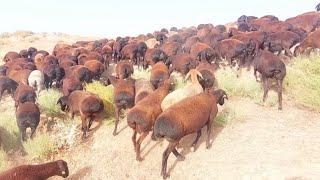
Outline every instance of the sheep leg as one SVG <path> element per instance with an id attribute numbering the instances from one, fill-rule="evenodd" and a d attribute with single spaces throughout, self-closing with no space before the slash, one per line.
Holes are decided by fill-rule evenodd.
<path id="1" fill-rule="evenodd" d="M 136 160 L 138 161 L 142 161 L 143 159 L 141 156 L 140 148 L 142 141 L 146 138 L 149 133 L 150 132 L 142 132 L 142 133 L 139 138 L 137 142 L 136 143 Z"/>
<path id="2" fill-rule="evenodd" d="M 30 138 L 33 139 L 36 129 L 36 127 L 31 127 L 31 133 Z"/>
<path id="3" fill-rule="evenodd" d="M 132 137 L 132 141 L 134 146 L 134 150 L 136 151 L 136 138 L 137 132 L 135 129 Z"/>
<path id="4" fill-rule="evenodd" d="M 82 139 L 85 139 L 87 137 L 88 127 L 87 122 L 87 118 L 83 115 L 81 116 L 82 126 L 82 130 L 83 132 Z"/>
<path id="5" fill-rule="evenodd" d="M 201 128 L 197 133 L 197 134 L 196 138 L 192 144 L 193 150 L 195 153 L 197 143 L 201 135 Z"/>
<path id="6" fill-rule="evenodd" d="M 0 101 L 1 101 L 4 90 L 4 89 L 0 91 Z"/>
<path id="7" fill-rule="evenodd" d="M 265 103 L 265 99 L 266 100 L 269 88 L 268 78 L 263 77 L 263 87 L 264 91 L 263 98 L 263 103 Z"/>
<path id="8" fill-rule="evenodd" d="M 210 116 L 208 121 L 207 124 L 207 136 L 206 143 L 206 147 L 208 150 L 211 146 L 210 140 L 212 129 L 213 120 L 210 119 L 214 119 Z"/>
<path id="9" fill-rule="evenodd" d="M 278 104 L 279 102 L 278 110 L 282 110 L 282 80 L 277 80 L 278 88 Z"/>
<path id="10" fill-rule="evenodd" d="M 26 127 L 19 127 L 20 134 L 21 140 L 22 141 L 26 141 Z"/>
<path id="11" fill-rule="evenodd" d="M 176 149 L 175 147 L 173 150 L 173 154 L 175 155 L 178 160 L 182 161 L 186 158 L 184 156 L 179 153 Z"/>
<path id="12" fill-rule="evenodd" d="M 117 108 L 116 106 L 115 111 L 116 120 L 115 123 L 115 127 L 113 133 L 114 136 L 117 135 L 117 127 L 119 122 L 119 118 L 120 108 Z"/>
<path id="13" fill-rule="evenodd" d="M 168 176 L 169 178 L 169 174 L 166 172 L 167 168 L 167 161 L 170 154 L 175 148 L 178 143 L 179 142 L 169 142 L 169 144 L 166 150 L 164 151 L 162 161 L 162 167 L 161 174 L 165 180 Z"/>

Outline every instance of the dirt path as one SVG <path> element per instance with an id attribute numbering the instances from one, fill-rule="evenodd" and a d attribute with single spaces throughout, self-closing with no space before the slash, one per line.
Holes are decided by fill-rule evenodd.
<path id="1" fill-rule="evenodd" d="M 224 128 L 215 126 L 215 139 L 212 148 L 207 150 L 204 143 L 205 131 L 203 129 L 203 135 L 200 141 L 200 146 L 196 152 L 190 152 L 189 146 L 195 135 L 190 135 L 183 140 L 178 150 L 183 152 L 187 158 L 183 161 L 177 161 L 173 155 L 170 155 L 168 162 L 168 168 L 171 169 L 171 179 L 319 179 L 320 175 L 320 140 L 319 136 L 320 128 L 320 114 L 306 110 L 298 109 L 294 106 L 286 104 L 283 112 L 278 112 L 276 108 L 264 107 L 253 103 L 252 101 L 244 99 L 234 99 L 227 102 L 235 106 L 242 106 L 244 116 L 239 119 L 235 119 Z M 151 141 L 149 136 L 142 145 L 144 162 L 136 162 L 131 139 L 132 130 L 127 127 L 117 137 L 112 136 L 113 126 L 102 126 L 99 130 L 95 132 L 92 142 L 85 144 L 72 152 L 70 157 L 69 163 L 71 174 L 70 179 L 161 179 L 160 172 L 162 154 L 167 145 L 167 141 L 157 142 Z M 124 119 L 120 124 L 120 129 L 126 126 L 126 122 Z"/>

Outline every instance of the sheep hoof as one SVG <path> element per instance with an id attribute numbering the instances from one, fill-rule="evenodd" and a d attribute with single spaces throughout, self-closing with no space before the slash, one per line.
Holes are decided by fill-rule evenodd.
<path id="1" fill-rule="evenodd" d="M 136 160 L 140 162 L 144 160 L 142 157 L 137 157 Z"/>
<path id="2" fill-rule="evenodd" d="M 213 144 L 208 144 L 207 146 L 206 144 L 206 149 L 210 149 L 212 145 Z"/>
<path id="3" fill-rule="evenodd" d="M 278 107 L 278 110 L 281 111 L 282 111 L 282 107 Z"/>
<path id="4" fill-rule="evenodd" d="M 193 152 L 195 152 L 197 148 L 196 145 L 192 145 L 191 150 Z"/>
<path id="5" fill-rule="evenodd" d="M 118 133 L 114 131 L 113 134 L 113 136 L 116 136 L 117 134 Z"/>
<path id="6" fill-rule="evenodd" d="M 169 173 L 165 173 L 163 176 L 163 179 L 165 179 L 171 176 L 170 175 Z"/>

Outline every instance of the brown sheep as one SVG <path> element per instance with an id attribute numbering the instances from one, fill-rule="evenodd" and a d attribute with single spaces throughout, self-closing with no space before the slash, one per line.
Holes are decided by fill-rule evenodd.
<path id="1" fill-rule="evenodd" d="M 28 78 L 30 74 L 33 71 L 28 69 L 23 69 L 21 70 L 16 70 L 10 71 L 10 74 L 9 72 L 8 77 L 15 81 L 19 83 L 19 82 L 24 84 L 27 85 L 28 85 Z"/>
<path id="2" fill-rule="evenodd" d="M 124 79 L 129 78 L 134 72 L 133 64 L 130 61 L 126 60 L 122 60 L 118 62 L 116 66 L 116 72 L 117 78 Z"/>
<path id="3" fill-rule="evenodd" d="M 7 52 L 4 57 L 3 60 L 5 62 L 13 61 L 14 60 L 18 58 L 21 58 L 20 54 L 16 52 L 12 52 L 14 51 L 10 52 Z"/>
<path id="4" fill-rule="evenodd" d="M 264 43 L 264 49 L 267 50 L 268 50 L 274 53 L 277 52 L 279 56 L 282 50 L 285 50 L 285 55 L 292 57 L 292 52 L 289 50 L 298 43 L 300 42 L 300 36 L 297 34 L 293 32 L 289 31 L 280 31 L 278 32 L 277 32 L 269 34 L 265 42 Z"/>
<path id="5" fill-rule="evenodd" d="M 116 134 L 117 136 L 117 128 L 119 121 L 120 110 L 122 109 L 126 109 L 131 108 L 134 106 L 135 99 L 134 101 L 135 95 L 135 81 L 131 79 L 123 80 L 125 79 L 117 79 L 117 78 L 113 76 L 109 76 L 109 79 L 111 83 L 114 87 L 114 97 L 115 117 L 116 119 L 115 124 L 115 128 L 113 132 L 114 137 Z"/>
<path id="6" fill-rule="evenodd" d="M 200 83 L 204 90 L 208 91 L 214 87 L 216 82 L 215 75 L 214 76 L 215 72 L 216 66 L 212 64 L 210 64 L 206 62 L 200 62 L 196 69 L 202 74 L 202 78 L 199 79 L 199 83 Z"/>
<path id="7" fill-rule="evenodd" d="M 182 53 L 182 45 L 181 43 L 173 42 L 167 42 L 169 43 L 165 43 L 161 45 L 160 49 L 164 51 L 166 55 L 171 56 L 172 56 Z"/>
<path id="8" fill-rule="evenodd" d="M 159 49 L 148 49 L 146 52 L 143 66 L 145 70 L 146 69 L 147 69 L 149 64 L 150 65 L 152 66 L 156 63 L 160 61 L 164 62 L 167 66 L 169 66 L 169 62 L 167 62 L 168 57 L 165 53 L 165 52 Z"/>
<path id="9" fill-rule="evenodd" d="M 294 55 L 297 56 L 298 54 L 302 54 L 306 52 L 308 53 L 306 54 L 310 54 L 311 50 L 318 48 L 319 50 L 320 46 L 320 40 L 319 42 L 320 34 L 320 29 L 317 30 L 309 34 L 306 39 L 301 42 L 300 45 L 297 46 L 294 51 Z M 309 49 L 307 52 L 306 50 L 309 48 Z"/>
<path id="10" fill-rule="evenodd" d="M 104 72 L 105 68 L 104 66 L 100 61 L 96 60 L 92 60 L 88 61 L 83 65 L 91 71 L 93 78 L 93 79 L 98 80 L 100 79 L 102 73 Z"/>
<path id="11" fill-rule="evenodd" d="M 27 85 L 20 83 L 17 88 L 14 94 L 15 107 L 17 108 L 19 104 L 27 102 L 31 102 L 35 103 L 36 99 L 36 96 L 35 89 Z"/>
<path id="12" fill-rule="evenodd" d="M 42 180 L 47 179 L 53 176 L 60 176 L 64 178 L 68 177 L 69 173 L 68 167 L 66 162 L 62 160 L 58 160 L 58 161 L 51 162 L 43 164 L 33 165 L 23 165 L 15 167 L 0 173 L 0 179 L 20 180 L 24 179 L 25 180 Z"/>
<path id="13" fill-rule="evenodd" d="M 68 77 L 69 76 L 73 76 L 77 78 L 82 82 L 91 83 L 92 81 L 92 74 L 90 70 L 86 67 L 82 65 L 75 65 L 77 66 L 73 66 L 69 68 L 66 72 L 66 76 Z"/>
<path id="14" fill-rule="evenodd" d="M 71 92 L 69 96 L 64 96 L 60 98 L 57 102 L 61 106 L 61 110 L 66 112 L 67 108 L 71 114 L 71 118 L 73 119 L 75 114 L 80 114 L 81 119 L 82 123 L 82 128 L 83 134 L 82 138 L 85 139 L 95 117 L 104 110 L 104 105 L 102 100 L 96 95 L 95 94 L 79 90 L 78 90 Z"/>
<path id="15" fill-rule="evenodd" d="M 184 53 L 189 53 L 192 45 L 196 44 L 197 42 L 201 42 L 200 41 L 199 37 L 195 36 L 191 36 L 193 37 L 188 38 L 184 44 L 183 43 L 182 48 Z"/>
<path id="16" fill-rule="evenodd" d="M 308 33 L 309 33 L 317 29 L 320 25 L 320 13 L 318 12 L 309 12 L 288 19 L 285 21 L 291 24 L 296 27 L 304 29 Z"/>
<path id="17" fill-rule="evenodd" d="M 177 55 L 170 57 L 172 65 L 169 69 L 169 73 L 171 74 L 174 70 L 184 75 L 186 75 L 189 71 L 191 69 L 195 69 L 199 62 L 200 61 L 198 61 L 190 56 L 189 54 L 181 54 Z"/>
<path id="18" fill-rule="evenodd" d="M 279 110 L 282 110 L 282 87 L 283 81 L 286 75 L 286 68 L 285 64 L 281 61 L 279 57 L 268 51 L 262 50 L 260 50 L 257 55 L 256 54 L 253 64 L 254 62 L 254 75 L 257 81 L 257 73 L 258 71 L 261 75 L 262 82 L 264 91 L 263 98 L 263 102 L 265 102 L 269 88 L 269 79 L 274 79 L 277 81 L 278 101 L 279 106 L 278 107 Z"/>
<path id="19" fill-rule="evenodd" d="M 142 142 L 152 129 L 155 121 L 158 116 L 162 111 L 160 105 L 162 101 L 169 92 L 170 88 L 170 80 L 168 79 L 164 81 L 163 85 L 140 101 L 130 110 L 127 116 L 127 120 L 128 124 L 133 130 L 133 134 L 132 139 L 135 151 L 136 151 L 136 159 L 137 161 L 141 161 L 143 160 L 140 153 L 140 146 Z M 136 138 L 137 133 L 141 134 L 138 140 Z"/>
<path id="20" fill-rule="evenodd" d="M 83 87 L 81 81 L 80 82 L 77 78 L 73 77 L 66 77 L 68 78 L 64 78 L 62 82 L 62 92 L 63 96 L 67 96 L 72 92 L 76 90 L 83 90 Z"/>
<path id="21" fill-rule="evenodd" d="M 153 65 L 151 70 L 150 81 L 154 89 L 157 89 L 165 80 L 169 79 L 170 76 L 169 71 L 166 65 L 161 61 L 159 62 L 158 62 L 154 65 Z"/>
<path id="22" fill-rule="evenodd" d="M 30 138 L 32 139 L 34 135 L 36 129 L 40 121 L 40 111 L 37 105 L 32 102 L 26 102 L 19 105 L 16 111 L 16 119 L 17 123 L 20 133 L 21 139 L 22 141 L 26 141 L 27 140 L 26 133 L 26 129 L 30 127 L 31 129 L 31 133 Z"/>
<path id="23" fill-rule="evenodd" d="M 154 125 L 154 130 L 153 135 L 155 139 L 161 138 L 165 138 L 169 143 L 168 147 L 163 153 L 161 174 L 164 179 L 168 177 L 167 168 L 167 160 L 172 151 L 175 156 L 182 161 L 184 158 L 176 149 L 180 139 L 189 134 L 197 133 L 196 139 L 192 144 L 195 150 L 198 141 L 201 135 L 201 131 L 202 127 L 207 126 L 207 130 L 206 149 L 210 148 L 211 144 L 210 141 L 212 125 L 215 118 L 218 112 L 217 104 L 223 105 L 225 97 L 227 100 L 227 94 L 222 90 L 219 90 L 208 93 L 204 92 L 194 96 L 189 97 L 173 105 L 161 113 L 157 118 Z"/>

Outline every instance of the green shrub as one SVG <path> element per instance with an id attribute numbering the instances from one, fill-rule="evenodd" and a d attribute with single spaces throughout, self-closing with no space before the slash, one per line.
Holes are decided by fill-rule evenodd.
<path id="1" fill-rule="evenodd" d="M 114 113 L 114 105 L 113 107 L 114 99 L 114 89 L 112 85 L 106 86 L 101 83 L 98 81 L 94 81 L 93 83 L 87 84 L 85 88 L 87 90 L 85 91 L 91 92 L 98 95 L 103 101 L 104 103 L 105 109 L 107 116 L 112 116 Z"/>
<path id="2" fill-rule="evenodd" d="M 27 153 L 29 157 L 29 159 L 43 159 L 49 157 L 53 154 L 57 152 L 58 150 L 57 146 L 52 138 L 47 134 L 36 135 L 32 140 L 29 140 L 23 144 L 24 148 Z"/>
<path id="3" fill-rule="evenodd" d="M 57 103 L 58 99 L 63 95 L 57 90 L 51 89 L 47 91 L 45 90 L 41 92 L 39 98 L 38 97 L 39 108 L 42 110 L 40 111 L 50 117 L 58 117 L 62 115 L 62 113 L 58 104 Z"/>
<path id="4" fill-rule="evenodd" d="M 292 63 L 287 66 L 287 73 L 285 81 L 285 85 L 286 91 L 289 95 L 291 97 L 300 104 L 315 109 L 320 110 L 320 58 L 319 54 L 314 53 L 308 57 L 304 56 L 300 56 L 292 60 Z"/>
<path id="5" fill-rule="evenodd" d="M 16 121 L 15 115 L 14 113 L 14 109 L 12 106 L 12 109 L 10 108 L 6 110 L 7 111 L 1 113 L 0 120 L 0 136 L 2 143 L 1 145 L 4 151 L 8 152 L 10 151 L 17 150 L 20 146 L 21 145 L 19 137 L 20 135 Z"/>

